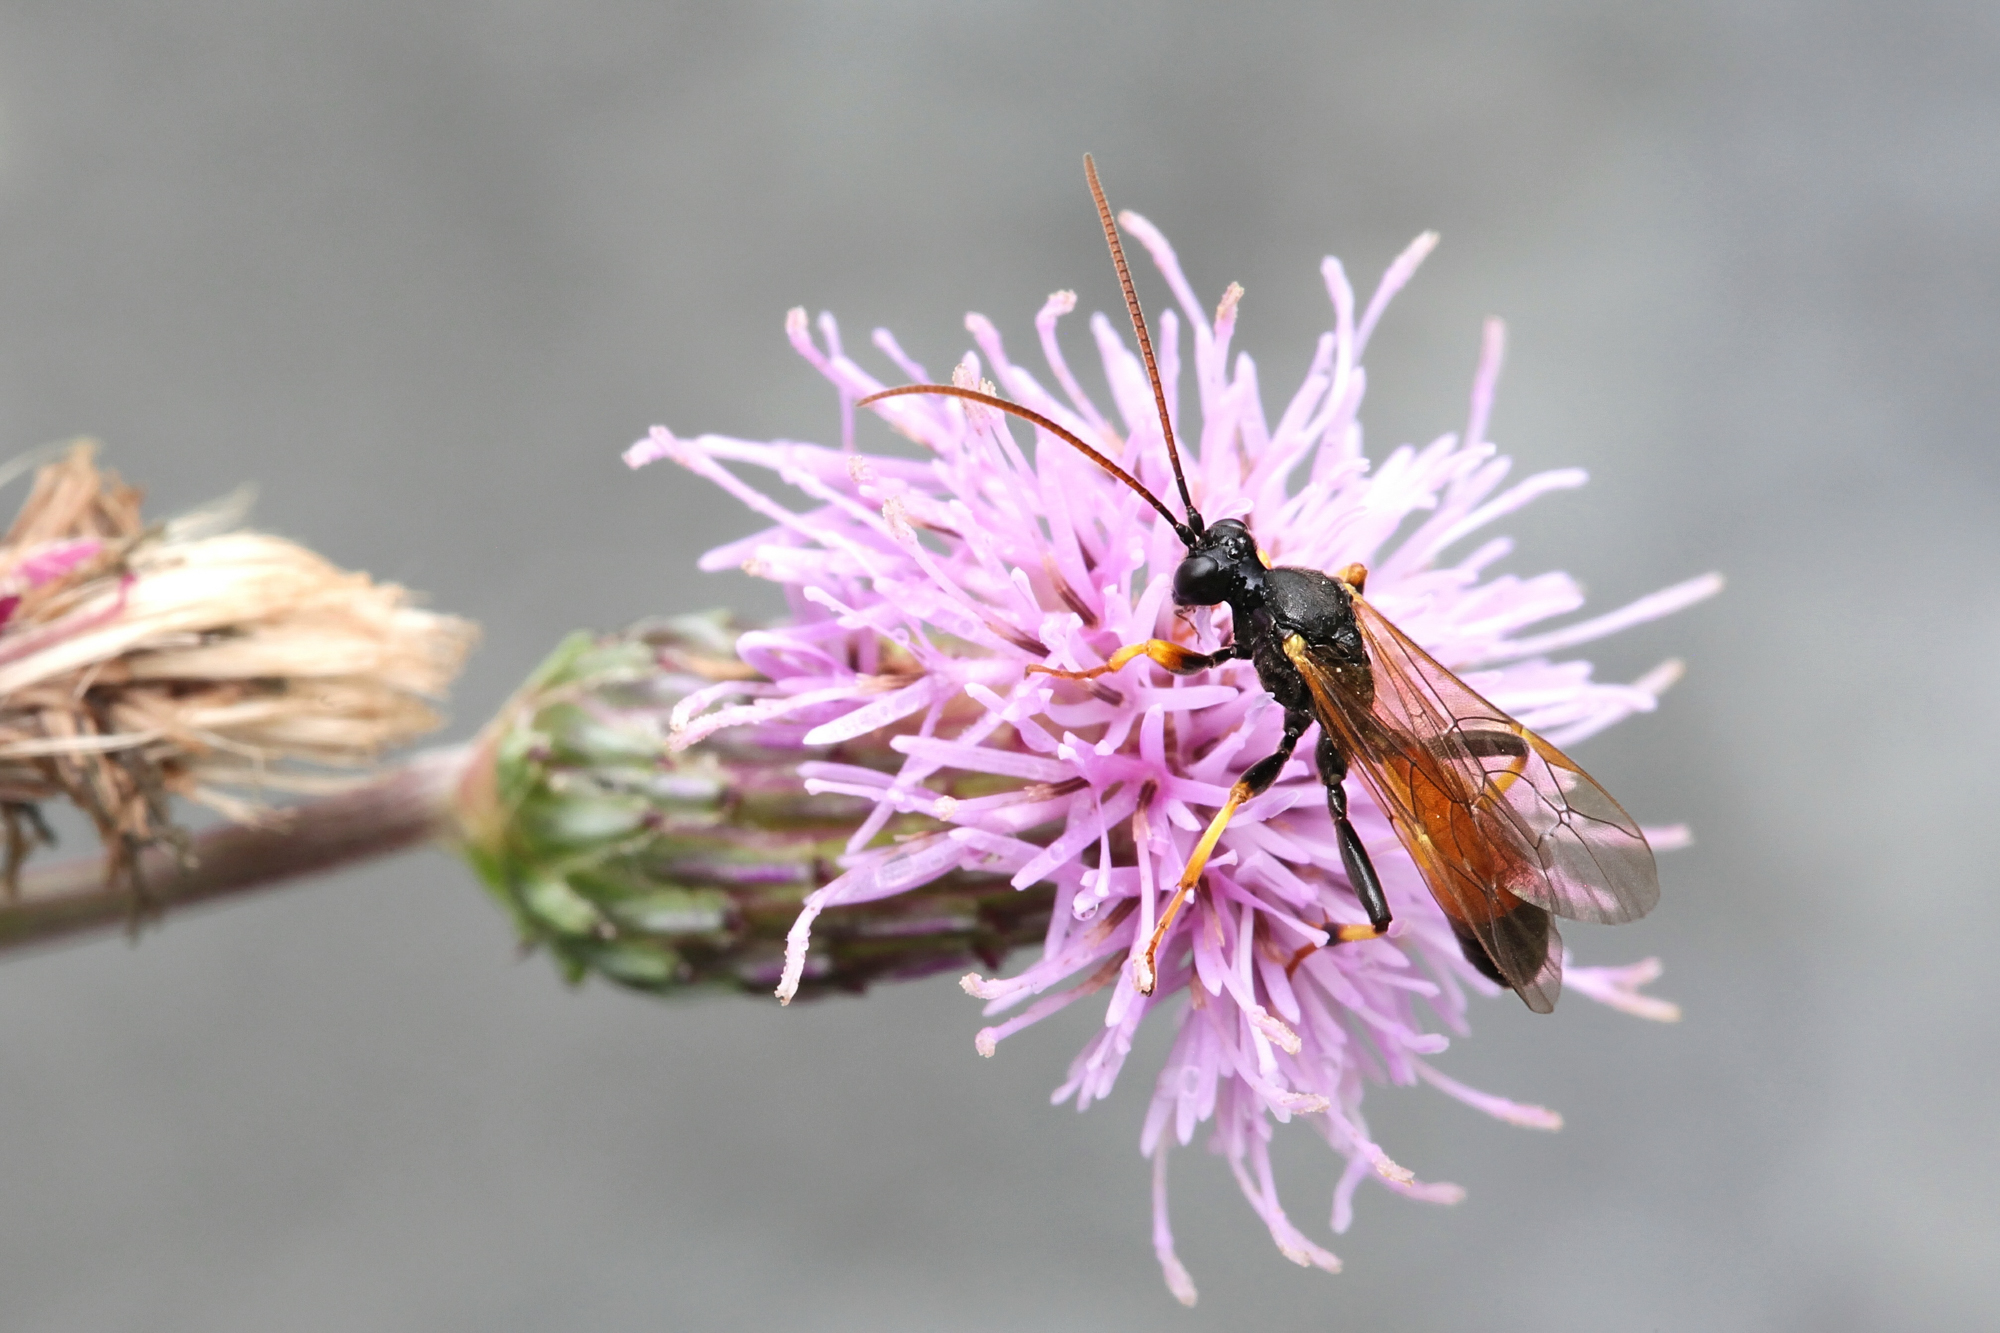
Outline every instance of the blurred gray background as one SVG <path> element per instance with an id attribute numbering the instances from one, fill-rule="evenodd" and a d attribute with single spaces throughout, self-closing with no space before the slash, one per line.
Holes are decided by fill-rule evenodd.
<path id="1" fill-rule="evenodd" d="M 1992 568 L 2000 481 L 2000 9 L 1977 4 L 1105 6 L 1101 5 L 0 4 L 0 454 L 88 432 L 163 514 L 255 480 L 259 522 L 483 621 L 487 637 L 455 700 L 452 735 L 467 735 L 565 630 L 769 595 L 691 564 L 750 518 L 671 468 L 628 475 L 617 454 L 649 426 L 831 440 L 836 401 L 781 335 L 789 305 L 836 311 L 853 347 L 884 324 L 934 369 L 959 355 L 965 309 L 994 317 L 1025 361 L 1043 296 L 1068 285 L 1090 310 L 1117 300 L 1078 166 L 1094 150 L 1115 200 L 1165 227 L 1206 301 L 1236 278 L 1249 290 L 1238 335 L 1280 403 L 1329 319 L 1316 264 L 1338 252 L 1364 290 L 1411 235 L 1435 226 L 1445 241 L 1369 350 L 1374 449 L 1459 426 L 1483 315 L 1505 314 L 1513 341 L 1492 432 L 1523 470 L 1581 463 L 1595 479 L 1516 518 L 1516 572 L 1568 567 L 1602 607 L 1714 567 L 1732 579 L 1724 598 L 1598 648 L 1601 671 L 1624 680 L 1671 654 L 1691 667 L 1662 709 L 1584 745 L 1581 756 L 1646 822 L 1690 822 L 1698 845 L 1665 859 L 1662 907 L 1636 927 L 1571 932 L 1586 962 L 1662 955 L 1686 1021 L 1661 1029 L 1571 999 L 1551 1021 L 1495 1001 L 1443 1066 L 1466 1081 L 1565 1112 L 1558 1136 L 1506 1128 L 1425 1091 L 1370 1094 L 1373 1123 L 1396 1158 L 1471 1191 L 1447 1211 L 1364 1190 L 1339 1278 L 1284 1263 L 1215 1158 L 1176 1157 L 1175 1225 L 1202 1304 L 1174 1306 L 1152 1260 L 1139 1122 L 1165 1035 L 1134 1056 L 1118 1097 L 1080 1117 L 1045 1100 L 1097 1013 L 1090 1004 L 977 1059 L 978 1008 L 947 979 L 789 1011 L 756 999 L 660 1004 L 595 986 L 568 992 L 447 856 L 426 852 L 113 940 L 0 963 L 0 1326 L 24 1330 L 1843 1329 L 1991 1327 L 2000 1286 L 1991 798 L 2000 635 Z M 1296 1129 L 1280 1152 L 1292 1215 L 1320 1236 L 1336 1162 Z"/>

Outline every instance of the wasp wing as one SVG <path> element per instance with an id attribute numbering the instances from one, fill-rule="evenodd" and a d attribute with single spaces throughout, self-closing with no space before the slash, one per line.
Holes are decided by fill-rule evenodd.
<path id="1" fill-rule="evenodd" d="M 1657 876 L 1650 849 L 1632 818 L 1575 761 L 1482 698 L 1357 596 L 1351 602 L 1369 654 L 1369 671 L 1334 662 L 1297 638 L 1285 646 L 1312 691 L 1317 718 L 1354 761 L 1464 943 L 1475 939 L 1493 966 L 1490 975 L 1520 992 L 1531 1008 L 1547 1012 L 1560 988 L 1561 944 L 1548 913 L 1585 922 L 1617 923 L 1642 917 L 1658 899 Z"/>

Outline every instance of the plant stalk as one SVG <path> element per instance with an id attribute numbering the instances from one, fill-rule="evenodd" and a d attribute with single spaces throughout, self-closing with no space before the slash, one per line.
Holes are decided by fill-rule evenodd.
<path id="1" fill-rule="evenodd" d="M 433 841 L 454 832 L 453 798 L 471 756 L 470 745 L 425 750 L 363 785 L 283 809 L 262 825 L 225 825 L 202 831 L 181 848 L 154 845 L 139 855 L 137 876 L 112 874 L 108 858 L 95 856 L 25 870 L 13 898 L 0 898 L 0 951 L 38 946 L 73 937 L 135 927 L 174 908 L 251 893 Z"/>

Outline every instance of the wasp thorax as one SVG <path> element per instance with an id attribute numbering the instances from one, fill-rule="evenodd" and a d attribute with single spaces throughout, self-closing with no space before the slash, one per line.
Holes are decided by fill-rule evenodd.
<path id="1" fill-rule="evenodd" d="M 1176 603 L 1182 606 L 1207 606 L 1225 602 L 1240 584 L 1246 562 L 1252 567 L 1261 568 L 1254 542 L 1246 525 L 1238 520 L 1221 520 L 1208 528 L 1176 570 L 1173 590 Z"/>

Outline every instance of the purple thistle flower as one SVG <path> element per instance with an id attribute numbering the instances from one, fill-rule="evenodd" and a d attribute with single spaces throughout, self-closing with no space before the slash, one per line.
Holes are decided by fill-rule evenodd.
<path id="1" fill-rule="evenodd" d="M 1066 1005 L 1105 991 L 1104 1022 L 1053 1096 L 1082 1108 L 1110 1093 L 1145 1015 L 1166 1005 L 1180 1029 L 1146 1116 L 1140 1147 L 1154 1161 L 1154 1242 L 1171 1291 L 1191 1305 L 1196 1290 L 1174 1252 L 1166 1205 L 1166 1154 L 1204 1125 L 1285 1257 L 1336 1272 L 1340 1261 L 1293 1225 L 1280 1203 L 1268 1153 L 1274 1123 L 1303 1118 L 1348 1162 L 1332 1198 L 1332 1230 L 1350 1225 L 1354 1190 L 1369 1177 L 1410 1198 L 1453 1203 L 1458 1186 L 1420 1181 L 1376 1144 L 1360 1108 L 1368 1082 L 1423 1082 L 1510 1123 L 1555 1129 L 1559 1116 L 1467 1088 L 1428 1063 L 1467 1027 L 1468 992 L 1490 995 L 1382 813 L 1354 786 L 1350 814 L 1378 869 L 1397 923 L 1388 938 L 1325 949 L 1331 925 L 1361 922 L 1306 744 L 1272 789 L 1241 808 L 1162 949 L 1153 993 L 1135 987 L 1135 968 L 1194 843 L 1244 766 L 1275 748 L 1283 715 L 1246 661 L 1180 679 L 1147 665 L 1081 684 L 1026 672 L 1027 666 L 1094 667 L 1120 645 L 1169 636 L 1213 649 L 1230 637 L 1202 611 L 1177 624 L 1169 588 L 1184 545 L 1142 499 L 1064 445 L 1022 450 L 997 411 L 954 399 L 901 397 L 874 409 L 929 454 L 916 461 L 857 452 L 850 405 L 884 386 L 844 354 L 831 316 L 820 318 L 821 346 L 798 309 L 786 324 L 794 346 L 839 390 L 843 447 L 653 433 L 625 454 L 632 467 L 668 457 L 729 491 L 774 526 L 705 555 L 703 569 L 742 568 L 786 588 L 790 622 L 741 636 L 737 651 L 764 679 L 723 681 L 688 696 L 673 712 L 673 745 L 685 748 L 725 728 L 750 728 L 761 744 L 797 747 L 809 790 L 865 797 L 874 811 L 852 834 L 840 876 L 810 895 L 790 935 L 778 998 L 788 1001 L 814 966 L 809 932 L 823 909 L 898 895 L 957 870 L 1009 873 L 1016 888 L 1051 881 L 1057 893 L 1041 959 L 1011 977 L 962 980 L 999 1020 L 976 1035 L 980 1054 Z M 1161 233 L 1128 212 L 1120 222 L 1152 254 L 1178 304 L 1159 316 L 1160 369 L 1171 406 L 1188 371 L 1200 409 L 1196 429 L 1176 414 L 1195 502 L 1207 518 L 1249 517 L 1271 563 L 1327 569 L 1368 564 L 1370 602 L 1486 698 L 1563 747 L 1655 704 L 1680 671 L 1671 661 L 1627 685 L 1593 681 L 1589 664 L 1550 655 L 1710 596 L 1721 580 L 1704 575 L 1582 623 L 1530 632 L 1584 601 L 1567 575 L 1487 575 L 1512 546 L 1498 536 L 1451 554 L 1488 525 L 1546 492 L 1582 484 L 1578 469 L 1545 472 L 1501 489 L 1510 465 L 1484 436 L 1504 343 L 1500 322 L 1488 321 L 1465 430 L 1368 464 L 1361 441 L 1362 353 L 1387 304 L 1437 241 L 1426 233 L 1396 258 L 1361 313 L 1338 260 L 1321 265 L 1336 321 L 1277 421 L 1267 419 L 1252 359 L 1229 353 L 1242 289 L 1232 284 L 1209 320 Z M 989 320 L 967 316 L 975 345 L 951 377 L 960 387 L 998 389 L 1091 442 L 1160 495 L 1173 488 L 1142 362 L 1101 313 L 1089 322 L 1115 405 L 1109 416 L 1080 389 L 1055 336 L 1076 297 L 1056 292 L 1034 321 L 1053 387 L 1011 360 Z M 1660 970 L 1652 960 L 1625 968 L 1569 968 L 1569 988 L 1646 1018 L 1676 1018 L 1674 1006 L 1639 992 Z M 841 744 L 887 728 L 903 763 L 895 773 L 841 761 Z M 737 477 L 732 463 L 772 470 L 808 502 L 788 509 Z M 988 778 L 990 795 L 941 797 L 929 783 L 943 772 Z M 877 839 L 894 815 L 929 816 L 935 829 L 884 847 Z M 910 380 L 929 379 L 884 330 L 874 344 Z M 1684 829 L 1648 830 L 1656 849 L 1685 841 Z M 1181 364 L 1181 319 L 1192 331 L 1192 368 Z"/>

